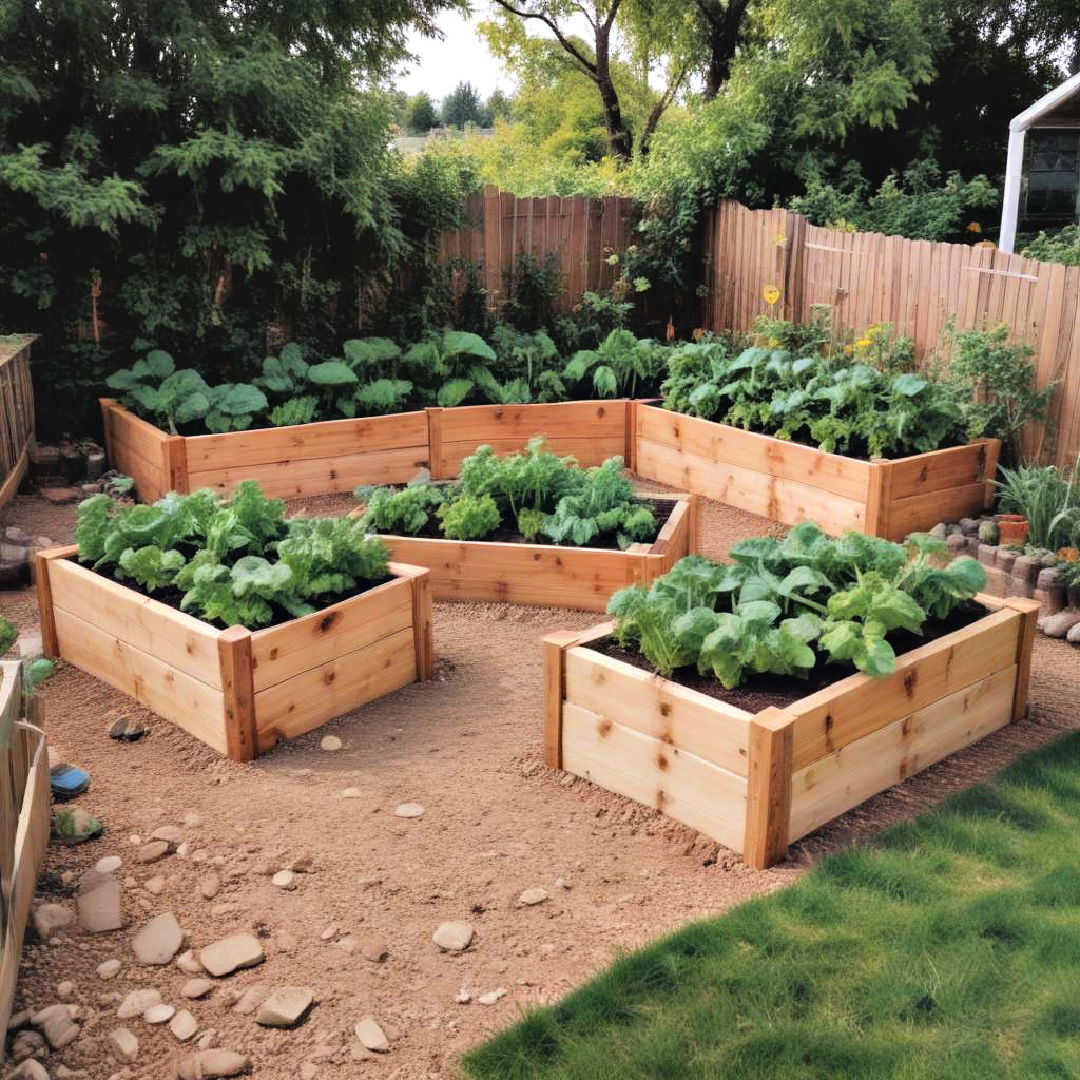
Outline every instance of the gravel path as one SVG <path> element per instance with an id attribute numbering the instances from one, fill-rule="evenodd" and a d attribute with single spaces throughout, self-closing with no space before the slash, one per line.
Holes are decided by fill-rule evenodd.
<path id="1" fill-rule="evenodd" d="M 64 759 L 91 770 L 93 787 L 77 801 L 106 824 L 104 837 L 78 848 L 50 848 L 40 897 L 71 904 L 73 876 L 109 854 L 121 855 L 126 929 L 26 948 L 18 1005 L 39 1008 L 58 1001 L 58 983 L 72 981 L 83 1024 L 80 1038 L 48 1058 L 93 1079 L 167 1078 L 188 1053 L 167 1028 L 115 1019 L 117 1001 L 136 987 L 156 987 L 168 1003 L 191 1009 L 201 1030 L 216 1029 L 215 1045 L 251 1055 L 258 1078 L 289 1080 L 346 1077 L 453 1077 L 459 1053 L 533 1004 L 555 1000 L 625 949 L 791 881 L 823 852 L 920 810 L 1079 722 L 1080 665 L 1071 646 L 1038 638 L 1032 687 L 1033 717 L 887 792 L 798 844 L 785 865 L 763 872 L 748 870 L 734 854 L 645 808 L 543 767 L 540 750 L 541 662 L 536 640 L 550 630 L 586 627 L 598 620 L 594 614 L 498 605 L 437 604 L 435 614 L 437 679 L 376 701 L 245 766 L 232 764 L 88 675 L 66 666 L 43 689 L 50 740 Z M 152 916 L 171 910 L 196 949 L 239 930 L 257 935 L 267 962 L 221 980 L 204 999 L 184 1002 L 178 990 L 190 976 L 176 966 L 142 967 L 131 952 L 132 933 Z M 264 1028 L 232 1007 L 246 990 L 307 986 L 317 999 L 305 1023 L 293 1029 Z M 769 530 L 768 521 L 708 503 L 700 517 L 702 549 L 719 557 L 735 539 Z M 0 518 L 62 541 L 70 537 L 75 511 L 19 497 Z M 146 866 L 133 862 L 136 846 L 162 825 L 180 826 L 187 850 Z M 468 921 L 476 937 L 464 954 L 443 953 L 430 938 L 445 921 Z M 108 1034 L 125 1024 L 140 1040 L 136 1062 L 121 1068 L 109 1051 Z M 146 721 L 152 733 L 135 744 L 117 744 L 104 733 L 120 714 Z M 28 629 L 37 619 L 30 593 L 0 593 L 0 611 Z M 352 1031 L 366 1015 L 375 1018 L 389 1038 L 389 1053 L 366 1051 Z M 273 885 L 270 875 L 289 866 L 302 868 L 289 891 Z M 112 957 L 123 965 L 117 978 L 102 982 L 94 969 Z M 340 511 L 347 499 L 308 500 L 309 511 Z M 548 897 L 531 907 L 518 902 L 523 890 L 541 888 Z M 401 803 L 419 803 L 423 816 L 403 819 L 393 812 Z M 340 735 L 344 747 L 332 754 L 319 748 L 324 735 Z M 221 885 L 211 900 L 200 889 L 213 874 Z M 202 819 L 197 827 L 181 825 L 190 812 Z"/>

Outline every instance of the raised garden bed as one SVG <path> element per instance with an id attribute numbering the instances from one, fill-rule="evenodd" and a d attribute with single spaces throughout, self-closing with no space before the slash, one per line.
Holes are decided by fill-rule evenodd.
<path id="1" fill-rule="evenodd" d="M 816 448 L 677 413 L 646 403 L 632 404 L 633 467 L 640 476 L 686 490 L 789 525 L 810 519 L 835 536 L 849 529 L 894 540 L 932 528 L 936 523 L 979 514 L 992 500 L 991 482 L 996 471 L 1001 440 L 988 439 L 900 459 L 867 461 L 821 451 Z"/>
<path id="2" fill-rule="evenodd" d="M 872 796 L 1026 714 L 1031 652 L 1039 604 L 1026 598 L 977 595 L 986 616 L 898 657 L 894 674 L 876 679 L 858 672 L 784 706 L 751 713 L 607 655 L 589 646 L 611 635 L 611 622 L 585 632 L 562 632 L 545 637 L 545 762 L 657 809 L 742 854 L 748 863 L 761 869 L 781 859 L 791 843 Z"/>
<path id="3" fill-rule="evenodd" d="M 547 405 L 471 406 L 449 409 L 434 408 L 379 417 L 340 420 L 187 437 L 170 435 L 110 399 L 100 400 L 110 465 L 133 478 L 142 501 L 153 502 L 171 489 L 184 494 L 205 487 L 227 495 L 239 480 L 256 479 L 268 496 L 288 498 L 345 492 L 364 484 L 403 484 L 424 467 L 436 478 L 454 477 L 461 460 L 485 442 L 501 452 L 523 448 L 530 437 L 545 434 L 552 452 L 575 455 L 582 465 L 595 465 L 614 455 L 627 456 L 626 440 L 628 404 L 625 400 L 568 402 Z"/>
<path id="4" fill-rule="evenodd" d="M 312 614 L 252 632 L 236 625 L 224 631 L 78 564 L 75 546 L 38 553 L 35 563 L 44 652 L 62 658 L 129 695 L 229 758 L 244 762 L 273 747 L 279 739 L 295 737 L 367 702 L 432 674 L 432 654 L 429 574 L 425 568 L 391 563 L 393 579 Z"/>
<path id="5" fill-rule="evenodd" d="M 430 568 L 432 594 L 437 599 L 497 601 L 603 611 L 613 592 L 635 583 L 647 584 L 670 569 L 680 558 L 694 552 L 696 496 L 683 495 L 650 497 L 670 505 L 666 520 L 653 543 L 636 543 L 622 551 L 612 548 L 562 546 L 551 544 L 451 540 L 439 538 L 381 535 L 393 559 Z"/>

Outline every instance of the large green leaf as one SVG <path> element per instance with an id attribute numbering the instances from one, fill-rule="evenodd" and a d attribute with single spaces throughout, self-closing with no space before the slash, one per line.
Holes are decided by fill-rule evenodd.
<path id="1" fill-rule="evenodd" d="M 307 376 L 310 382 L 318 386 L 327 386 L 331 387 L 357 384 L 359 380 L 356 374 L 343 360 L 330 360 L 312 366 L 308 369 Z"/>

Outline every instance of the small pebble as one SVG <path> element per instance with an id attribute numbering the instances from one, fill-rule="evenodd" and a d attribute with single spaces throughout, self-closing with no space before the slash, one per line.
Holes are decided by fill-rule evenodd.
<path id="1" fill-rule="evenodd" d="M 415 803 L 404 803 L 398 805 L 394 811 L 394 815 L 401 818 L 420 818 L 424 813 L 424 808 L 421 804 Z"/>
<path id="2" fill-rule="evenodd" d="M 341 738 L 335 735 L 326 735 L 321 739 L 320 746 L 323 751 L 332 752 L 341 750 L 343 745 Z"/>
<path id="3" fill-rule="evenodd" d="M 120 856 L 116 855 L 107 855 L 98 860 L 94 868 L 98 873 L 105 874 L 113 873 L 120 869 L 122 865 L 122 860 Z"/>
<path id="4" fill-rule="evenodd" d="M 291 890 L 295 888 L 296 884 L 296 876 L 291 870 L 281 870 L 274 874 L 271 880 L 272 884 L 283 890 Z"/>

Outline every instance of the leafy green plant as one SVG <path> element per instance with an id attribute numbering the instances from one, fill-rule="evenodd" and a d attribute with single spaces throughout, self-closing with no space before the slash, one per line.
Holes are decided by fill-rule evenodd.
<path id="1" fill-rule="evenodd" d="M 914 534 L 902 545 L 852 532 L 833 540 L 813 523 L 802 523 L 782 539 L 762 537 L 739 542 L 731 548 L 731 564 L 718 564 L 698 556 L 685 557 L 668 573 L 647 587 L 638 585 L 616 592 L 608 606 L 620 643 L 636 646 L 660 674 L 667 676 L 680 667 L 695 666 L 701 674 L 712 674 L 729 690 L 757 673 L 804 676 L 821 663 L 844 661 L 875 677 L 894 671 L 895 653 L 889 636 L 899 630 L 920 634 L 929 619 L 944 619 L 986 585 L 982 565 L 965 556 L 944 564 L 947 545 L 926 534 Z"/>
<path id="2" fill-rule="evenodd" d="M 1029 523 L 1029 541 L 1032 546 L 1053 550 L 1080 545 L 1080 460 L 1070 474 L 1053 466 L 1022 464 L 1015 468 L 1001 467 L 997 501 L 998 511 L 1023 515 Z"/>
<path id="3" fill-rule="evenodd" d="M 309 394 L 301 397 L 294 397 L 272 408 L 270 415 L 270 422 L 275 426 L 290 426 L 308 423 L 316 419 L 318 411 L 318 398 Z"/>
<path id="4" fill-rule="evenodd" d="M 668 350 L 654 341 L 639 339 L 629 330 L 615 329 L 593 350 L 579 350 L 564 368 L 562 378 L 568 384 L 578 384 L 591 374 L 592 388 L 599 397 L 637 397 L 641 388 L 654 385 L 663 373 Z"/>
<path id="5" fill-rule="evenodd" d="M 1042 230 L 1024 246 L 1021 253 L 1024 257 L 1073 266 L 1080 265 L 1080 225 L 1067 225 L 1057 232 L 1049 234 Z"/>
<path id="6" fill-rule="evenodd" d="M 298 617 L 353 591 L 362 583 L 385 580 L 388 554 L 382 541 L 368 536 L 361 522 L 350 519 L 286 519 L 283 500 L 267 498 L 254 480 L 238 483 L 229 501 L 223 501 L 207 488 L 187 496 L 171 493 L 153 505 L 120 506 L 103 494 L 80 503 L 76 533 L 80 561 L 120 580 L 133 580 L 149 594 L 171 587 L 181 592 L 180 608 L 212 622 L 256 628 L 271 623 L 282 614 Z"/>
<path id="7" fill-rule="evenodd" d="M 19 636 L 18 628 L 8 619 L 0 617 L 0 655 L 6 654 L 15 644 Z"/>
<path id="8" fill-rule="evenodd" d="M 603 535 L 614 535 L 620 548 L 625 549 L 629 544 L 655 537 L 658 525 L 650 507 L 634 498 L 632 484 L 622 471 L 624 463 L 620 457 L 607 459 L 602 465 L 585 470 L 577 490 L 560 498 L 553 513 L 544 524 L 543 532 L 557 543 L 569 543 L 584 547 Z"/>
<path id="9" fill-rule="evenodd" d="M 357 487 L 354 492 L 355 497 L 365 504 L 364 513 L 360 519 L 365 528 L 382 533 L 404 535 L 417 535 L 427 526 L 433 513 L 442 505 L 446 496 L 444 488 L 430 484 L 414 484 L 399 490 L 386 487 Z"/>
<path id="10" fill-rule="evenodd" d="M 501 515 L 495 500 L 489 495 L 480 496 L 460 495 L 443 503 L 437 510 L 437 515 L 442 523 L 444 535 L 449 539 L 462 540 L 482 539 L 498 528 L 501 522 Z"/>

